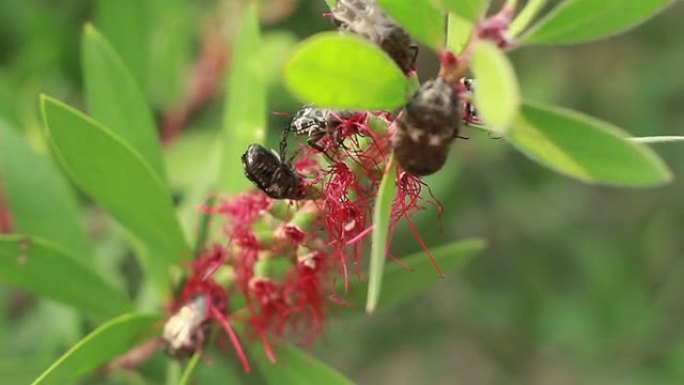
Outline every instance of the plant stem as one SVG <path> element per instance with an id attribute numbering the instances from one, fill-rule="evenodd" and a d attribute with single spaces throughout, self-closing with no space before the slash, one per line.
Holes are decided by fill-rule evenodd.
<path id="1" fill-rule="evenodd" d="M 526 4 L 522 11 L 517 15 L 511 24 L 509 31 L 511 37 L 516 37 L 520 35 L 529 25 L 542 9 L 548 2 L 548 0 L 529 0 Z"/>

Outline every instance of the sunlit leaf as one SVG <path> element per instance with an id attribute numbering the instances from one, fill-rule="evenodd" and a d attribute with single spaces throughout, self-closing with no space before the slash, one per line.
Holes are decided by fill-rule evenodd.
<path id="1" fill-rule="evenodd" d="M 450 13 L 448 16 L 447 33 L 447 39 L 446 48 L 458 55 L 463 52 L 471 38 L 473 30 L 473 23 L 470 21 L 454 13 Z"/>
<path id="2" fill-rule="evenodd" d="M 356 36 L 344 36 L 331 32 L 316 35 L 304 41 L 297 47 L 285 66 L 285 82 L 290 91 L 303 102 L 324 106 L 346 108 L 391 109 L 405 104 L 410 96 L 411 85 L 400 69 L 388 55 L 376 46 Z"/>
<path id="3" fill-rule="evenodd" d="M 108 285 L 95 271 L 82 265 L 66 250 L 48 241 L 23 235 L 13 234 L 0 237 L 0 280 L 23 289 L 31 293 L 53 299 L 73 307 L 88 314 L 103 318 L 115 316 L 131 309 L 131 304 L 121 292 Z"/>
<path id="4" fill-rule="evenodd" d="M 386 0 L 377 0 L 377 3 L 411 35 L 428 46 L 436 50 L 443 47 L 445 26 L 444 22 L 444 13 L 433 5 L 432 0 L 414 0 L 408 1 Z"/>
<path id="5" fill-rule="evenodd" d="M 388 169 L 383 178 L 380 184 L 374 210 L 372 239 L 366 306 L 366 311 L 370 313 L 374 311 L 379 301 L 382 283 L 384 275 L 384 271 L 392 207 L 396 193 L 396 180 L 397 170 L 396 165 L 393 160 L 390 160 Z"/>
<path id="6" fill-rule="evenodd" d="M 277 352 L 277 363 L 274 364 L 269 361 L 262 347 L 259 345 L 252 350 L 254 359 L 257 364 L 261 374 L 265 377 L 266 381 L 269 385 L 318 385 L 322 384 L 331 385 L 351 385 L 355 384 L 341 374 L 320 361 L 314 357 L 291 345 L 281 345 Z"/>
<path id="7" fill-rule="evenodd" d="M 525 4 L 524 8 L 515 17 L 511 23 L 509 29 L 509 33 L 511 37 L 516 37 L 520 35 L 540 13 L 547 4 L 549 0 L 528 0 Z"/>
<path id="8" fill-rule="evenodd" d="M 477 81 L 474 99 L 478 112 L 488 129 L 499 134 L 504 134 L 519 111 L 521 100 L 519 85 L 513 67 L 505 54 L 491 42 L 482 41 L 478 43 L 473 52 L 471 69 Z"/>
<path id="9" fill-rule="evenodd" d="M 506 137 L 515 147 L 533 159 L 554 170 L 585 182 L 634 187 L 658 185 L 668 182 L 672 177 L 667 167 L 657 155 L 647 147 L 629 140 L 627 135 L 619 129 L 607 123 L 570 110 L 530 103 L 526 103 Z"/>
<path id="10" fill-rule="evenodd" d="M 629 139 L 634 142 L 648 144 L 669 143 L 680 142 L 684 142 L 684 136 L 653 136 L 651 137 L 634 137 Z"/>
<path id="11" fill-rule="evenodd" d="M 38 154 L 8 125 L 0 121 L 0 177 L 7 202 L 10 209 L 15 231 L 20 233 L 45 239 L 53 242 L 70 251 L 77 260 L 85 265 L 93 265 L 93 248 L 87 236 L 73 192 L 59 171 L 47 157 Z"/>
<path id="12" fill-rule="evenodd" d="M 396 263 L 389 263 L 385 268 L 383 276 L 383 294 L 378 303 L 378 308 L 388 308 L 399 304 L 419 294 L 424 290 L 440 281 L 438 274 L 427 255 L 423 252 L 418 252 L 403 258 L 401 260 L 415 269 L 410 271 Z M 445 275 L 452 273 L 464 266 L 486 247 L 486 243 L 479 239 L 469 239 L 431 248 L 431 252 L 443 271 Z M 367 288 L 366 283 L 360 283 L 350 287 L 349 293 L 345 297 L 351 306 L 342 312 L 344 315 L 358 314 L 358 306 L 363 303 Z M 339 284 L 340 293 L 343 289 L 343 285 Z"/>
<path id="13" fill-rule="evenodd" d="M 102 365 L 119 356 L 154 336 L 156 332 L 155 325 L 160 320 L 159 316 L 140 314 L 125 314 L 104 324 L 84 338 L 74 346 L 32 383 L 32 385 L 61 385 L 74 383 L 78 379 L 87 375 Z"/>
<path id="14" fill-rule="evenodd" d="M 43 97 L 41 103 L 48 138 L 57 157 L 66 171 L 81 189 L 104 208 L 150 249 L 150 259 L 143 261 L 147 271 L 157 284 L 159 289 L 168 288 L 168 267 L 184 258 L 189 256 L 189 248 L 186 243 L 174 213 L 170 195 L 168 189 L 139 154 L 114 133 L 78 111 L 52 98 Z"/>
<path id="15" fill-rule="evenodd" d="M 250 182 L 245 178 L 241 165 L 240 157 L 251 143 L 262 143 L 265 137 L 266 121 L 266 93 L 264 61 L 262 60 L 260 51 L 261 43 L 256 2 L 252 2 L 246 11 L 246 15 L 242 19 L 242 25 L 236 41 L 233 53 L 233 59 L 227 85 L 227 96 L 225 106 L 223 128 L 225 134 L 222 151 L 222 161 L 219 180 L 222 193 L 237 193 L 250 186 Z"/>
<path id="16" fill-rule="evenodd" d="M 616 0 L 566 0 L 534 27 L 522 38 L 525 43 L 560 44 L 580 43 L 614 35 L 642 23 L 660 12 L 676 1 L 674 0 L 640 0 L 636 1 Z"/>
<path id="17" fill-rule="evenodd" d="M 477 21 L 484 13 L 489 2 L 489 0 L 437 0 L 451 12 L 460 16 L 472 22 Z"/>
<path id="18" fill-rule="evenodd" d="M 139 153 L 161 178 L 165 179 L 165 167 L 163 163 L 159 139 L 153 116 L 142 91 L 119 56 L 105 39 L 90 25 L 85 26 L 82 42 L 82 62 L 85 80 L 86 96 L 90 113 L 94 118 L 120 137 L 129 145 Z"/>

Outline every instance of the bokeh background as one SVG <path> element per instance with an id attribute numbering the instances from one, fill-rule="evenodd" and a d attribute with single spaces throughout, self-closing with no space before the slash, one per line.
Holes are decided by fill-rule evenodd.
<path id="1" fill-rule="evenodd" d="M 313 352 L 360 384 L 684 384 L 684 147 L 672 143 L 656 147 L 677 176 L 671 185 L 654 189 L 631 190 L 585 185 L 548 171 L 519 154 L 503 140 L 495 140 L 476 130 L 467 130 L 470 139 L 455 143 L 447 168 L 427 179 L 446 208 L 440 219 L 433 208 L 421 213 L 416 220 L 429 246 L 473 236 L 487 238 L 491 247 L 456 276 L 446 278 L 408 304 L 367 317 L 332 322 Z M 37 101 L 42 91 L 80 107 L 84 106 L 79 59 L 79 41 L 83 24 L 91 20 L 113 43 L 144 87 L 162 127 L 170 175 L 182 215 L 192 223 L 193 187 L 203 174 L 203 155 L 221 124 L 224 72 L 230 68 L 230 43 L 239 21 L 240 0 L 139 0 L 140 11 L 127 16 L 114 0 L 1 0 L 0 5 L 0 118 L 22 132 L 36 149 L 44 152 Z M 637 136 L 684 134 L 684 2 L 678 2 L 669 10 L 635 30 L 608 40 L 571 47 L 523 47 L 511 53 L 526 98 L 576 109 L 614 123 Z M 0 383 L 13 384 L 28 383 L 91 326 L 66 308 L 0 284 Z M 270 81 L 269 110 L 293 113 L 299 104 L 286 93 L 278 78 L 279 64 L 298 39 L 333 27 L 321 14 L 326 10 L 323 0 L 263 0 L 263 53 Z M 83 198 L 83 215 L 97 244 L 101 266 L 111 266 L 111 280 L 137 294 L 140 273 L 121 230 Z M 146 367 L 148 381 L 133 373 L 118 373 L 111 379 L 92 378 L 88 383 L 163 384 L 163 357 L 156 357 Z M 409 230 L 400 226 L 392 249 L 396 256 L 420 250 Z M 221 383 L 222 357 L 214 357 L 199 383 Z M 424 49 L 420 59 L 420 78 L 428 79 L 437 68 L 435 57 Z M 277 133 L 288 120 L 274 113 L 270 119 L 270 132 Z M 130 20 L 130 28 L 117 28 L 121 19 Z"/>

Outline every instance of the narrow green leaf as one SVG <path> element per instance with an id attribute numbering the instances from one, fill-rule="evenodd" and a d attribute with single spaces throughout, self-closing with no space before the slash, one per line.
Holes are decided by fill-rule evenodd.
<path id="1" fill-rule="evenodd" d="M 467 46 L 471 38 L 473 30 L 473 23 L 470 21 L 454 13 L 450 13 L 448 16 L 447 33 L 447 44 L 446 42 L 447 49 L 458 55 L 462 53 Z"/>
<path id="2" fill-rule="evenodd" d="M 490 0 L 439 0 L 441 3 L 448 11 L 458 15 L 472 22 L 474 22 L 481 18 L 484 14 Z"/>
<path id="3" fill-rule="evenodd" d="M 333 9 L 336 3 L 336 0 L 325 0 L 326 3 L 330 9 Z"/>
<path id="4" fill-rule="evenodd" d="M 403 258 L 401 260 L 415 269 L 410 272 L 397 263 L 392 263 L 386 266 L 383 276 L 383 295 L 377 306 L 381 308 L 388 308 L 399 304 L 415 296 L 440 280 L 438 275 L 426 254 L 422 251 Z M 480 239 L 468 239 L 433 248 L 431 252 L 442 269 L 445 275 L 454 272 L 464 266 L 475 256 L 485 249 L 487 243 Z M 343 314 L 358 314 L 357 306 L 363 302 L 367 287 L 364 282 L 351 287 L 345 299 L 352 303 L 348 311 L 342 311 Z M 338 289 L 343 290 L 342 283 Z"/>
<path id="5" fill-rule="evenodd" d="M 66 250 L 49 241 L 23 235 L 13 234 L 0 236 L 0 280 L 19 287 L 32 293 L 59 301 L 91 315 L 104 318 L 115 316 L 131 309 L 131 304 L 122 293 L 109 285 L 93 270 L 83 266 Z"/>
<path id="6" fill-rule="evenodd" d="M 570 110 L 530 103 L 525 103 L 521 112 L 506 138 L 518 149 L 533 159 L 550 168 L 561 173 L 586 182 L 623 186 L 636 187 L 659 185 L 670 181 L 671 175 L 667 167 L 655 153 L 647 147 L 628 140 L 627 135 L 619 129 L 607 123 Z"/>
<path id="7" fill-rule="evenodd" d="M 298 348 L 291 345 L 284 345 L 279 348 L 277 352 L 277 363 L 274 364 L 269 361 L 261 344 L 252 349 L 254 359 L 258 366 L 261 374 L 265 377 L 266 381 L 269 385 L 318 385 L 322 384 L 331 385 L 353 385 L 354 383 L 341 374 L 317 359 Z"/>
<path id="8" fill-rule="evenodd" d="M 515 37 L 519 36 L 539 14 L 547 4 L 549 0 L 528 0 L 521 12 L 517 15 L 515 17 L 510 26 L 509 31 L 510 36 Z"/>
<path id="9" fill-rule="evenodd" d="M 340 35 L 334 31 L 315 35 L 307 39 L 297 47 L 285 66 L 285 84 L 297 98 L 306 103 L 311 102 L 321 106 L 345 108 L 390 109 L 398 107 L 406 103 L 411 95 L 409 82 L 400 69 L 388 55 L 376 46 L 356 36 Z"/>
<path id="10" fill-rule="evenodd" d="M 127 66 L 134 75 L 138 84 L 146 84 L 147 53 L 149 48 L 149 13 L 148 2 L 136 0 L 98 0 L 96 4 L 95 19 L 96 24 L 120 54 Z"/>
<path id="11" fill-rule="evenodd" d="M 16 231 L 25 234 L 49 240 L 69 250 L 79 262 L 87 266 L 94 266 L 93 249 L 81 220 L 77 202 L 72 190 L 50 159 L 35 152 L 12 128 L 0 121 L 0 177 Z"/>
<path id="12" fill-rule="evenodd" d="M 157 284 L 159 289 L 168 289 L 168 270 L 171 265 L 181 260 L 183 256 L 189 257 L 190 253 L 174 213 L 170 195 L 167 188 L 141 156 L 113 133 L 82 113 L 54 99 L 45 96 L 40 100 L 48 138 L 58 159 L 76 184 L 88 195 L 103 207 L 134 235 L 142 241 L 150 251 L 151 257 L 144 262 L 146 271 Z"/>
<path id="13" fill-rule="evenodd" d="M 122 60 L 103 36 L 91 25 L 85 25 L 82 41 L 82 60 L 85 82 L 86 96 L 90 113 L 94 118 L 119 136 L 141 155 L 161 178 L 165 179 L 165 168 L 163 163 L 159 139 L 153 116 L 142 91 Z"/>
<path id="14" fill-rule="evenodd" d="M 366 312 L 370 313 L 374 311 L 379 301 L 386 256 L 388 236 L 393 204 L 396 193 L 396 181 L 397 169 L 392 157 L 391 157 L 388 169 L 383 178 L 380 185 L 374 210 L 372 239 L 369 274 L 368 287 L 366 305 Z"/>
<path id="15" fill-rule="evenodd" d="M 60 385 L 72 383 L 93 371 L 109 361 L 125 353 L 139 344 L 156 335 L 155 324 L 159 322 L 159 316 L 129 313 L 114 319 L 104 324 L 84 338 L 74 346 L 32 383 L 32 385 Z"/>
<path id="16" fill-rule="evenodd" d="M 444 13 L 433 5 L 432 0 L 414 0 L 408 1 L 386 0 L 377 0 L 377 3 L 410 34 L 423 43 L 437 51 L 443 47 L 445 26 Z"/>
<path id="17" fill-rule="evenodd" d="M 481 41 L 476 46 L 473 53 L 471 69 L 477 81 L 477 88 L 474 96 L 474 100 L 480 115 L 488 129 L 498 134 L 503 134 L 508 128 L 520 109 L 521 99 L 519 86 L 515 72 L 506 55 L 493 43 L 486 41 Z"/>
<path id="18" fill-rule="evenodd" d="M 264 62 L 260 55 L 261 40 L 259 30 L 257 7 L 256 2 L 251 2 L 246 11 L 235 45 L 233 60 L 227 86 L 227 95 L 223 127 L 225 137 L 223 141 L 222 160 L 219 181 L 222 192 L 232 194 L 240 192 L 251 184 L 244 176 L 240 161 L 240 157 L 251 143 L 260 143 L 264 141 L 266 125 L 266 91 Z"/>
<path id="19" fill-rule="evenodd" d="M 654 136 L 650 137 L 636 137 L 630 138 L 633 142 L 640 143 L 648 144 L 667 143 L 680 142 L 684 142 L 684 136 Z"/>
<path id="20" fill-rule="evenodd" d="M 188 362 L 180 378 L 179 385 L 191 385 L 193 378 L 193 374 L 196 368 L 202 357 L 201 352 L 196 352 L 191 358 Z"/>
<path id="21" fill-rule="evenodd" d="M 617 34 L 644 22 L 673 4 L 676 0 L 642 0 L 636 1 L 614 0 L 566 0 L 528 32 L 522 39 L 524 43 L 545 44 L 570 44 L 584 42 L 603 38 Z"/>

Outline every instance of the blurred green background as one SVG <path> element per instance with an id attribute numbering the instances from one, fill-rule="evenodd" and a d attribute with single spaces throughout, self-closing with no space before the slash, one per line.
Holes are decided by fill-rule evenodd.
<path id="1" fill-rule="evenodd" d="M 429 246 L 472 236 L 488 239 L 491 247 L 457 276 L 450 277 L 404 306 L 368 317 L 332 322 L 314 351 L 327 362 L 361 384 L 682 384 L 684 379 L 684 153 L 676 144 L 657 147 L 677 177 L 672 184 L 658 189 L 630 190 L 584 185 L 544 169 L 515 152 L 505 143 L 473 130 L 465 133 L 471 139 L 455 143 L 448 167 L 427 180 L 446 208 L 439 222 L 434 208 L 421 213 L 416 220 Z M 143 86 L 169 139 L 166 148 L 170 176 L 181 211 L 191 229 L 196 202 L 193 187 L 203 175 L 204 154 L 221 124 L 223 69 L 230 60 L 230 42 L 237 26 L 240 1 L 138 0 L 1 0 L 0 5 L 0 118 L 24 133 L 38 150 L 43 151 L 36 97 L 43 91 L 82 108 L 84 104 L 79 59 L 79 42 L 83 24 L 91 20 L 112 41 Z M 591 44 L 568 47 L 522 47 L 511 54 L 526 98 L 567 106 L 611 122 L 638 136 L 684 134 L 684 3 L 679 2 L 663 14 L 627 34 Z M 66 308 L 0 285 L 3 306 L 0 321 L 0 381 L 9 384 L 27 383 L 91 326 Z M 333 26 L 322 14 L 326 10 L 323 0 L 263 0 L 263 53 L 270 81 L 269 110 L 293 113 L 299 106 L 284 90 L 278 79 L 279 64 L 298 39 Z M 112 266 L 112 280 L 137 294 L 136 279 L 140 274 L 122 232 L 84 199 L 84 217 L 97 244 L 101 266 Z M 406 227 L 399 227 L 392 253 L 403 256 L 420 248 Z M 421 79 L 430 78 L 437 68 L 434 56 L 424 51 L 419 60 Z M 142 384 L 140 376 L 120 373 L 111 383 Z M 272 139 L 288 120 L 272 114 L 270 127 Z M 140 5 L 136 14 L 121 13 L 129 1 Z M 155 358 L 149 365 L 149 373 L 163 373 Z M 218 373 L 223 359 L 214 357 L 213 367 Z M 116 28 L 123 19 L 131 28 Z"/>

